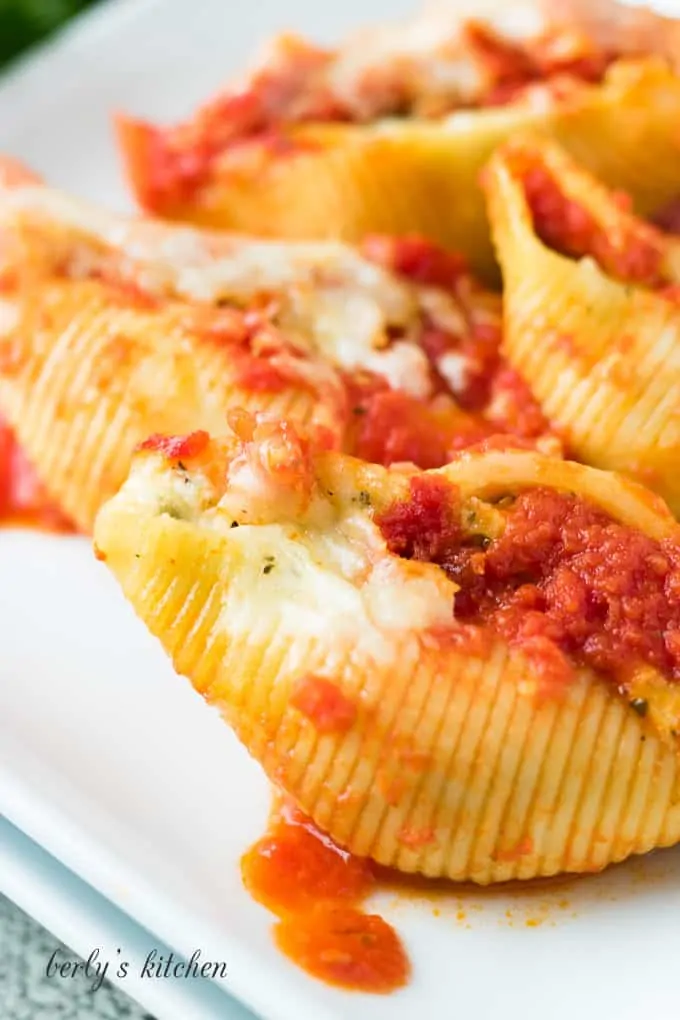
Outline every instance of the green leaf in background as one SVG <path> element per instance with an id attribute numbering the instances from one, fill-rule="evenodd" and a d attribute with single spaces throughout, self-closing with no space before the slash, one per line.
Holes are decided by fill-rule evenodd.
<path id="1" fill-rule="evenodd" d="M 0 66 L 57 28 L 75 14 L 91 4 L 94 0 L 0 0 Z"/>

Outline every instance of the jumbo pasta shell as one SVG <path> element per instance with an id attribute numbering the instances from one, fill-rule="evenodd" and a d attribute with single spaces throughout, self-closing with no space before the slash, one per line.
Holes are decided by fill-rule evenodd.
<path id="1" fill-rule="evenodd" d="M 229 349 L 199 337 L 183 324 L 181 310 L 151 311 L 116 306 L 105 286 L 82 282 L 29 288 L 5 310 L 12 327 L 2 331 L 3 370 L 0 376 L 0 407 L 53 498 L 82 531 L 89 532 L 102 501 L 115 492 L 125 477 L 134 447 L 153 432 L 224 428 L 228 408 L 235 406 L 256 410 L 265 407 L 273 414 L 308 422 L 324 418 L 310 390 L 292 387 L 268 397 L 239 385 Z"/>
<path id="2" fill-rule="evenodd" d="M 547 449 L 560 449 L 536 403 L 497 357 L 500 340 L 500 296 L 482 290 L 457 257 L 421 239 L 374 236 L 362 250 L 337 242 L 284 242 L 188 228 L 159 221 L 118 217 L 40 185 L 22 167 L 0 159 L 0 284 L 0 415 L 7 417 L 53 497 L 89 530 L 98 501 L 110 495 L 124 478 L 132 446 L 152 433 L 222 428 L 228 410 L 237 406 L 281 416 L 314 429 L 324 445 L 346 448 L 374 460 L 414 460 L 434 467 L 448 460 L 448 451 L 497 430 L 512 430 Z M 87 455 L 87 469 L 75 453 L 83 448 Z M 81 492 L 86 477 L 90 495 Z"/>
<path id="3" fill-rule="evenodd" d="M 36 186 L 18 213 L 9 191 L 0 196 L 0 228 L 3 232 L 0 296 L 0 409 L 51 496 L 80 529 L 90 533 L 99 505 L 117 490 L 127 474 L 134 447 L 153 433 L 224 429 L 228 411 L 234 406 L 291 418 L 303 427 L 320 427 L 329 445 L 340 445 L 344 426 L 344 391 L 335 371 L 312 353 L 289 348 L 279 331 L 256 332 L 252 341 L 241 335 L 242 319 L 236 311 L 185 300 L 178 296 L 148 293 L 123 276 L 112 281 L 105 277 L 112 264 L 126 263 L 126 255 L 98 234 L 97 213 Z M 132 246 L 148 246 L 146 272 L 163 276 L 169 266 L 163 248 L 172 242 L 174 232 L 159 225 L 139 225 L 102 214 L 106 229 Z M 65 259 L 73 265 L 70 278 L 62 269 Z M 91 264 L 97 271 L 88 279 Z"/>
<path id="4" fill-rule="evenodd" d="M 588 870 L 679 840 L 678 761 L 675 749 L 632 710 L 610 685 L 583 669 L 561 698 L 536 698 L 532 661 L 498 640 L 468 645 L 451 640 L 452 586 L 439 568 L 394 557 L 377 538 L 365 504 L 380 506 L 408 488 L 408 478 L 337 455 L 317 457 L 313 469 L 324 498 L 302 527 L 290 505 L 293 490 L 278 486 L 267 503 L 252 502 L 239 528 L 230 527 L 230 515 L 243 508 L 247 483 L 236 481 L 219 503 L 196 483 L 189 498 L 166 512 L 176 468 L 157 455 L 144 454 L 120 493 L 100 512 L 95 533 L 97 547 L 141 619 L 208 703 L 217 707 L 265 772 L 326 832 L 348 849 L 404 871 L 483 883 Z M 677 526 L 660 502 L 618 477 L 531 454 L 468 455 L 441 472 L 466 493 L 502 495 L 538 484 L 579 493 L 648 534 L 677 540 Z M 300 711 L 300 683 L 311 677 L 330 685 L 336 710 L 329 719 Z M 324 499 L 343 500 L 351 515 L 338 524 Z M 244 458 L 227 443 L 227 466 L 213 450 L 223 480 L 231 458 Z"/>
<path id="5" fill-rule="evenodd" d="M 608 184 L 631 192 L 640 211 L 648 213 L 676 195 L 680 187 L 680 80 L 662 60 L 652 59 L 614 64 L 600 86 L 585 86 L 573 97 L 541 110 L 511 107 L 456 113 L 440 122 L 394 119 L 370 125 L 304 125 L 281 128 L 289 150 L 282 155 L 264 148 L 257 160 L 234 153 L 216 161 L 205 181 L 184 201 L 165 200 L 150 185 L 163 144 L 161 131 L 129 118 L 118 119 L 119 143 L 133 190 L 143 206 L 168 218 L 261 235 L 289 238 L 340 238 L 355 243 L 371 232 L 420 233 L 468 256 L 474 270 L 488 275 L 492 271 L 493 255 L 483 198 L 478 186 L 478 174 L 497 146 L 523 129 L 539 129 L 554 137 Z"/>
<path id="6" fill-rule="evenodd" d="M 664 237 L 626 212 L 611 194 L 559 149 L 539 140 L 515 141 L 493 158 L 485 178 L 495 241 L 504 279 L 504 347 L 505 355 L 526 380 L 549 418 L 565 430 L 568 445 L 578 459 L 595 466 L 628 473 L 661 494 L 677 514 L 680 510 L 680 305 L 673 295 L 613 278 L 590 257 L 576 261 L 548 247 L 536 232 L 523 181 L 525 172 L 546 171 L 568 202 L 585 211 L 601 235 L 619 251 L 624 271 L 635 264 L 640 239 L 658 262 L 658 273 L 668 280 L 680 280 L 680 244 Z"/>

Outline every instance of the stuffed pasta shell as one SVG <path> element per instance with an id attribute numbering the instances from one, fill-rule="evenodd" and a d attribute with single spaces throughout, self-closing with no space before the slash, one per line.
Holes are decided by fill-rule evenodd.
<path id="1" fill-rule="evenodd" d="M 118 488 L 126 475 L 133 447 L 151 434 L 223 430 L 230 407 L 260 410 L 315 427 L 318 442 L 380 461 L 413 460 L 428 468 L 446 462 L 454 450 L 498 430 L 558 445 L 535 401 L 500 357 L 500 301 L 477 285 L 460 259 L 416 239 L 371 238 L 362 251 L 337 243 L 281 243 L 197 231 L 150 221 L 125 219 L 75 201 L 23 176 L 14 165 L 5 164 L 5 186 L 0 189 L 0 410 L 54 501 L 82 530 L 90 531 L 98 505 Z"/>
<path id="2" fill-rule="evenodd" d="M 680 79 L 674 71 L 680 56 L 680 29 L 676 21 L 608 0 L 532 0 L 516 6 L 488 0 L 483 3 L 439 3 L 407 20 L 359 32 L 334 49 L 323 49 L 290 34 L 276 39 L 248 73 L 182 125 L 163 129 L 126 116 L 118 120 L 119 141 L 130 181 L 142 207 L 166 217 L 212 226 L 285 237 L 338 237 L 355 242 L 368 232 L 419 232 L 469 256 L 476 271 L 488 272 L 493 262 L 483 199 L 476 184 L 478 173 L 496 146 L 522 128 L 542 128 L 568 147 L 604 180 L 631 192 L 644 213 L 680 192 Z"/>
<path id="3" fill-rule="evenodd" d="M 504 350 L 509 360 L 526 379 L 547 414 L 564 429 L 566 441 L 577 458 L 597 467 L 626 472 L 659 492 L 677 514 L 680 507 L 680 239 L 637 219 L 629 210 L 626 197 L 610 192 L 560 149 L 539 139 L 513 142 L 494 156 L 485 178 L 495 241 L 504 279 Z"/>
<path id="4" fill-rule="evenodd" d="M 95 545 L 140 617 L 200 694 L 219 710 L 271 779 L 344 848 L 404 871 L 484 882 L 590 870 L 680 839 L 677 738 L 680 698 L 680 528 L 658 496 L 619 476 L 492 442 L 462 453 L 448 466 L 432 471 L 386 469 L 331 451 L 318 451 L 289 425 L 235 412 L 227 439 L 207 438 L 179 461 L 176 439 L 156 439 L 137 454 L 128 481 L 98 515 Z"/>

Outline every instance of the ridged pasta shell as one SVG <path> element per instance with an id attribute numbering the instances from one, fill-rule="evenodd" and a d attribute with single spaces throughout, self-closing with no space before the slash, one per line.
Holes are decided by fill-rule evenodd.
<path id="1" fill-rule="evenodd" d="M 96 525 L 96 545 L 139 616 L 201 695 L 219 710 L 270 778 L 292 796 L 323 830 L 352 851 L 405 871 L 482 883 L 590 870 L 680 839 L 680 798 L 677 753 L 605 683 L 583 670 L 561 698 L 536 698 L 531 662 L 494 639 L 485 647 L 451 642 L 438 628 L 451 619 L 452 587 L 441 569 L 388 554 L 358 495 L 363 490 L 378 505 L 405 484 L 405 477 L 331 453 L 315 459 L 316 482 L 352 506 L 354 544 L 338 553 L 344 527 L 330 526 L 307 558 L 302 546 L 317 525 L 286 530 L 281 491 L 265 504 L 251 503 L 250 520 L 268 514 L 259 524 L 229 528 L 229 509 L 202 494 L 167 513 L 166 493 L 173 490 L 173 469 L 160 456 L 140 456 L 127 484 L 101 512 Z M 656 497 L 615 476 L 531 454 L 467 455 L 441 472 L 468 494 L 497 495 L 540 484 L 579 493 L 655 537 L 678 536 L 677 524 Z M 297 683 L 304 675 L 327 677 L 349 712 L 340 733 L 321 728 L 296 707 Z M 382 579 L 375 588 L 355 562 L 367 542 L 371 567 Z M 358 582 L 342 571 L 357 568 Z M 243 507 L 243 487 L 234 506 Z"/>
<path id="2" fill-rule="evenodd" d="M 680 186 L 680 80 L 663 61 L 652 58 L 613 65 L 601 86 L 586 86 L 576 97 L 545 110 L 509 107 L 454 114 L 442 122 L 394 120 L 371 125 L 304 125 L 283 131 L 292 151 L 282 156 L 264 151 L 255 168 L 250 157 L 241 169 L 236 155 L 217 162 L 207 181 L 184 204 L 148 203 L 148 182 L 153 172 L 158 136 L 154 128 L 127 117 L 118 121 L 119 143 L 129 178 L 139 202 L 168 218 L 259 235 L 289 238 L 340 238 L 355 243 L 371 232 L 420 233 L 468 256 L 474 270 L 487 275 L 492 271 L 493 255 L 483 198 L 478 186 L 478 174 L 497 146 L 523 129 L 540 129 L 554 137 L 608 184 L 630 191 L 640 212 L 650 212 L 677 194 Z"/>
<path id="3" fill-rule="evenodd" d="M 562 151 L 541 140 L 518 140 L 496 154 L 487 171 L 486 182 L 493 232 L 504 281 L 504 351 L 509 361 L 524 376 L 548 417 L 565 431 L 568 446 L 578 459 L 601 468 L 628 473 L 661 494 L 676 513 L 680 513 L 680 303 L 649 288 L 612 279 L 591 257 L 577 261 L 553 251 L 537 236 L 521 175 L 532 168 L 545 169 L 565 196 L 587 212 L 604 236 L 614 239 L 626 258 L 628 235 L 634 245 L 637 230 L 649 234 L 662 250 L 664 274 L 680 282 L 680 243 L 658 235 L 624 211 L 614 197 Z"/>
<path id="4" fill-rule="evenodd" d="M 183 433 L 198 430 L 223 431 L 229 408 L 238 407 L 290 418 L 302 426 L 322 426 L 330 445 L 340 445 L 344 431 L 344 389 L 334 369 L 311 352 L 276 350 L 277 337 L 263 353 L 233 335 L 233 312 L 168 296 L 150 297 L 126 280 L 121 284 L 96 277 L 109 256 L 125 261 L 125 243 L 134 246 L 136 236 L 155 272 L 163 279 L 164 245 L 172 241 L 173 229 L 151 224 L 142 226 L 82 207 L 36 186 L 27 205 L 30 221 L 25 225 L 10 202 L 0 208 L 3 247 L 0 268 L 0 413 L 8 421 L 52 498 L 80 529 L 90 533 L 99 505 L 117 490 L 128 472 L 134 446 L 154 432 Z M 97 235 L 99 214 L 109 231 L 126 240 L 120 251 Z M 272 372 L 272 364 L 284 372 L 273 385 L 262 384 L 262 372 Z M 73 278 L 68 278 L 59 266 L 65 256 L 73 261 Z M 93 262 L 98 271 L 88 280 L 88 268 Z"/>
<path id="5" fill-rule="evenodd" d="M 429 359 L 418 342 L 427 308 L 438 299 L 428 321 L 453 318 L 455 328 L 468 329 L 455 295 L 404 279 L 348 246 L 337 243 L 283 243 L 195 230 L 155 221 L 121 218 L 40 185 L 25 169 L 0 158 L 0 414 L 8 420 L 50 494 L 81 528 L 90 531 L 98 505 L 115 491 L 126 475 L 133 446 L 154 432 L 223 431 L 230 408 L 257 410 L 324 431 L 323 442 L 334 447 L 353 442 L 345 371 L 357 382 L 375 375 L 416 401 L 430 397 L 434 387 Z M 489 297 L 480 291 L 478 312 L 484 322 Z M 449 428 L 458 411 L 452 399 L 447 406 Z M 460 410 L 461 430 L 472 419 Z M 496 321 L 495 297 L 487 316 Z"/>
<path id="6" fill-rule="evenodd" d="M 102 501 L 115 492 L 126 476 L 134 447 L 152 433 L 223 429 L 229 407 L 268 411 L 274 416 L 290 416 L 294 421 L 323 423 L 324 415 L 310 389 L 291 386 L 273 396 L 250 391 L 237 384 L 229 349 L 198 337 L 185 327 L 177 311 L 149 312 L 112 306 L 105 285 L 81 282 L 28 289 L 11 309 L 18 314 L 11 329 L 2 332 L 11 364 L 0 375 L 0 407 L 53 498 L 80 530 L 89 533 Z"/>

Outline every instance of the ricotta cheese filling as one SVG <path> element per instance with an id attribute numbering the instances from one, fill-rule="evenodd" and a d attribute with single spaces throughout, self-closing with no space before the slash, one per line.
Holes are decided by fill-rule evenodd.
<path id="1" fill-rule="evenodd" d="M 357 653 L 382 661 L 393 657 L 395 637 L 451 624 L 455 586 L 436 565 L 409 563 L 390 554 L 379 528 L 373 523 L 355 489 L 335 501 L 324 495 L 317 484 L 306 500 L 281 498 L 285 488 L 262 472 L 254 470 L 245 457 L 237 456 L 230 467 L 227 488 L 221 498 L 201 471 L 167 463 L 164 457 L 153 453 L 138 458 L 117 500 L 152 515 L 165 515 L 220 534 L 225 544 L 229 580 L 222 613 L 230 633 L 246 631 L 259 619 L 277 615 L 284 632 L 311 639 L 328 635 L 355 648 Z"/>
<path id="2" fill-rule="evenodd" d="M 20 228 L 43 230 L 45 221 L 54 232 L 55 250 L 61 250 L 70 242 L 70 274 L 83 277 L 93 273 L 111 248 L 120 256 L 120 273 L 150 294 L 213 304 L 225 301 L 246 309 L 259 300 L 270 297 L 274 321 L 298 347 L 314 350 L 344 370 L 365 370 L 379 374 L 394 388 L 419 398 L 429 397 L 433 388 L 428 358 L 417 342 L 426 317 L 441 329 L 465 329 L 465 319 L 455 297 L 445 290 L 408 281 L 371 261 L 350 246 L 335 242 L 280 242 L 205 234 L 189 228 L 170 227 L 153 221 L 129 221 L 38 185 L 0 191 L 0 213 Z"/>

